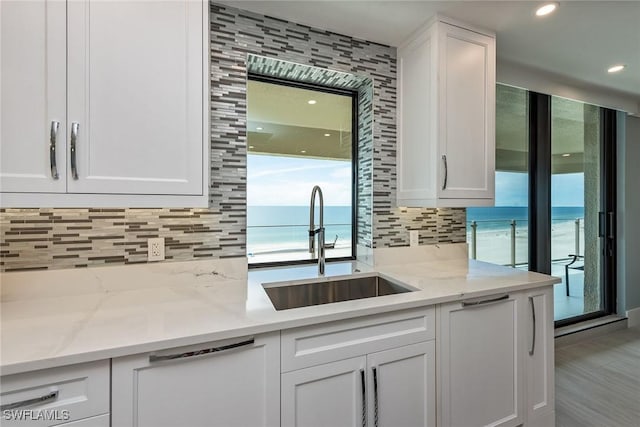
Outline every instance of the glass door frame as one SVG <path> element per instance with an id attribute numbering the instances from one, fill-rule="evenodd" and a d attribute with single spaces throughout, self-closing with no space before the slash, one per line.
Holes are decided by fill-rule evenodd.
<path id="1" fill-rule="evenodd" d="M 551 182 L 552 174 L 551 127 L 552 123 L 551 95 L 528 91 L 529 125 L 529 271 L 551 274 Z M 598 230 L 598 236 L 602 241 L 600 284 L 602 301 L 600 310 L 556 321 L 554 326 L 559 327 L 612 314 L 616 311 L 616 139 L 616 111 L 600 107 L 600 158 L 601 178 L 600 187 L 601 195 Z"/>

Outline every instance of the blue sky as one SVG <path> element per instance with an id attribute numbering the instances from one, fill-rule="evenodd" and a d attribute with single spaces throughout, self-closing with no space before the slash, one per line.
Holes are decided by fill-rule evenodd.
<path id="1" fill-rule="evenodd" d="M 310 195 L 314 185 L 321 185 L 325 206 L 346 206 L 351 204 L 351 161 L 345 161 L 261 155 L 249 155 L 247 157 L 247 172 L 248 176 L 247 195 L 247 202 L 249 206 L 308 206 L 310 201 Z"/>
<path id="2" fill-rule="evenodd" d="M 320 185 L 323 191 L 325 206 L 345 206 L 351 204 L 351 163 L 347 161 L 339 161 L 249 154 L 247 158 L 248 183 L 247 188 L 247 201 L 249 206 L 308 206 L 313 185 Z M 506 206 L 521 207 L 528 205 L 528 175 L 523 173 L 505 172 L 496 172 L 496 206 Z M 584 206 L 584 177 L 583 173 L 553 175 L 552 181 L 552 206 Z"/>

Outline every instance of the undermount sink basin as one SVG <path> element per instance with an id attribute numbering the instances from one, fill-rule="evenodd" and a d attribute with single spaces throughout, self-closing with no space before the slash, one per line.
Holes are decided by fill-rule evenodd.
<path id="1" fill-rule="evenodd" d="M 341 279 L 318 281 L 313 281 L 284 285 L 273 283 L 262 284 L 276 310 L 282 310 L 351 300 L 383 296 L 409 292 L 414 290 L 387 280 L 379 276 L 369 276 L 347 279 Z"/>

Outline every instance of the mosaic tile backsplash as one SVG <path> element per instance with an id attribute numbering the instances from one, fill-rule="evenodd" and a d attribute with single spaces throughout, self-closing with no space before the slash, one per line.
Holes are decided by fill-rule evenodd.
<path id="1" fill-rule="evenodd" d="M 310 68 L 332 70 L 324 73 L 325 77 L 345 73 L 356 77 L 351 82 L 361 95 L 358 145 L 361 156 L 358 166 L 358 244 L 370 247 L 408 246 L 408 229 L 419 229 L 421 244 L 456 243 L 466 241 L 465 208 L 439 209 L 396 208 L 395 203 L 396 178 L 395 163 L 396 129 L 396 49 L 390 47 L 211 3 L 211 177 L 209 208 L 161 209 L 0 209 L 0 270 L 54 269 L 147 262 L 146 240 L 151 237 L 165 237 L 167 260 L 179 261 L 203 258 L 243 257 L 246 251 L 246 82 L 249 54 L 297 64 L 298 79 L 308 78 Z M 319 81 L 328 85 L 340 84 L 336 81 Z"/>

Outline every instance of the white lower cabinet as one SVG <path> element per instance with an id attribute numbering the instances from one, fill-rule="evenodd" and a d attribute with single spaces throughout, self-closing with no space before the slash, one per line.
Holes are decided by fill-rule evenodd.
<path id="1" fill-rule="evenodd" d="M 116 358 L 108 360 L 3 376 L 0 396 L 2 426 L 147 427 L 199 426 L 370 427 L 455 427 L 500 426 L 552 427 L 555 423 L 554 394 L 554 342 L 552 285 L 530 290 L 325 323 L 244 337 Z M 25 422 L 24 417 L 39 417 L 34 421 Z"/>
<path id="2" fill-rule="evenodd" d="M 373 405 L 368 406 L 370 426 L 424 427 L 436 425 L 436 387 L 435 344 L 433 340 L 371 354 L 367 356 L 367 361 L 370 383 L 374 386 L 368 388 L 369 400 Z"/>
<path id="3" fill-rule="evenodd" d="M 73 365 L 3 376 L 0 380 L 2 387 L 0 398 L 0 423 L 3 427 L 20 426 L 40 427 L 49 426 L 109 427 L 109 359 L 95 362 Z"/>
<path id="4" fill-rule="evenodd" d="M 501 426 L 516 426 L 523 423 L 523 380 L 520 323 L 520 305 L 517 297 L 513 295 L 487 297 L 479 300 L 442 304 L 440 308 L 440 319 L 439 360 L 441 409 L 440 418 L 442 427 Z"/>
<path id="5" fill-rule="evenodd" d="M 283 374 L 281 384 L 282 390 L 281 394 L 282 426 L 303 426 L 307 427 L 342 426 L 360 427 L 364 425 L 363 417 L 366 417 L 365 357 L 358 357 L 324 364 Z"/>
<path id="6" fill-rule="evenodd" d="M 546 427 L 553 426 L 555 422 L 554 343 L 554 332 L 553 287 L 534 289 L 525 294 L 527 307 L 525 311 L 527 318 L 524 325 L 528 332 L 527 348 L 525 353 L 526 379 L 527 386 L 525 396 L 527 426 L 536 427 Z"/>
<path id="7" fill-rule="evenodd" d="M 490 296 L 471 300 L 440 305 L 440 323 L 438 340 L 439 404 L 439 425 L 444 427 L 475 426 L 554 426 L 553 373 L 553 315 L 551 286 L 532 291 Z"/>
<path id="8" fill-rule="evenodd" d="M 313 366 L 282 373 L 281 394 L 282 427 L 332 426 L 387 426 L 391 427 L 412 426 L 435 426 L 436 416 L 435 375 L 434 308 L 400 312 L 303 328 L 292 331 L 283 331 L 283 369 L 303 362 Z M 339 358 L 346 354 L 353 355 L 359 347 L 360 355 L 343 359 Z M 414 342 L 404 345 L 392 344 L 397 340 Z M 402 330 L 402 325 L 413 327 Z M 328 361 L 328 356 L 339 360 Z M 306 355 L 315 355 L 305 360 Z"/>
<path id="9" fill-rule="evenodd" d="M 280 348 L 279 331 L 257 336 L 171 349 L 162 352 L 148 353 L 112 359 L 112 425 L 120 427 L 133 426 L 143 427 L 180 426 L 198 427 L 203 426 L 276 426 L 280 424 L 279 404 Z"/>

